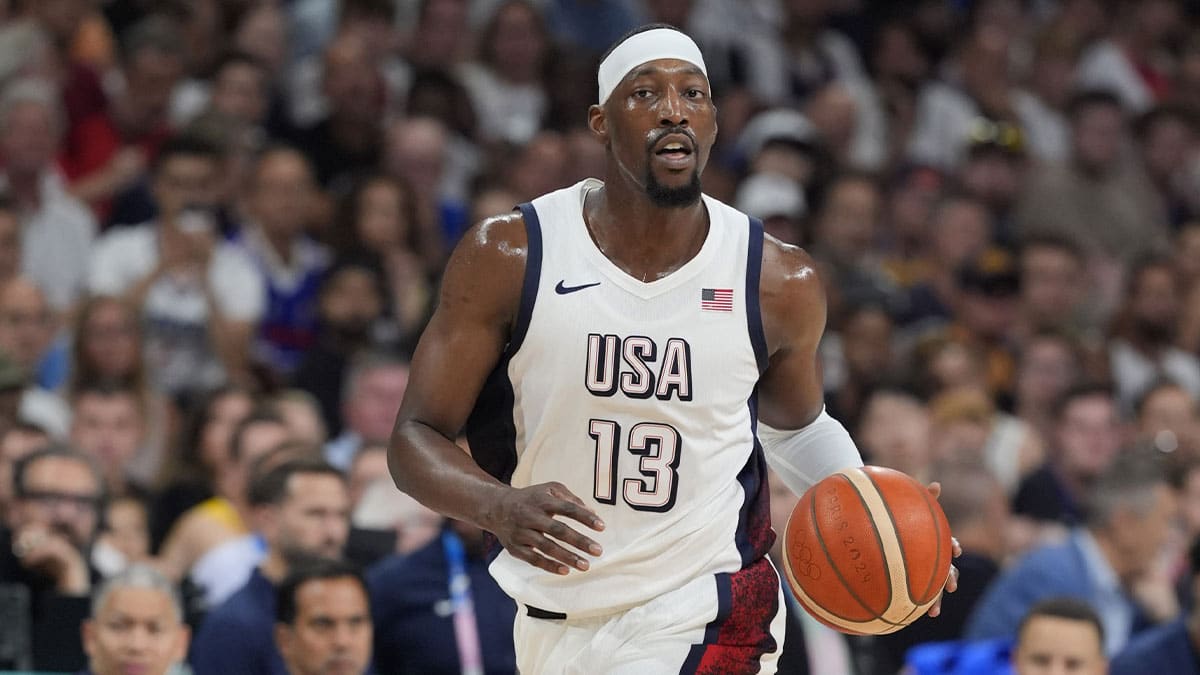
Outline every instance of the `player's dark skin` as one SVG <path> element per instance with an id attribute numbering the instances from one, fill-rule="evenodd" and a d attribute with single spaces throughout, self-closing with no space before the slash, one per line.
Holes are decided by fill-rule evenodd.
<path id="1" fill-rule="evenodd" d="M 512 556 L 555 574 L 589 568 L 585 554 L 601 556 L 600 547 L 578 526 L 602 531 L 604 522 L 559 482 L 514 488 L 491 477 L 454 443 L 486 379 L 502 355 L 519 310 L 528 241 L 522 216 L 515 212 L 485 220 L 469 230 L 452 255 L 444 273 L 440 301 L 414 355 L 406 396 L 400 409 L 389 453 L 389 468 L 398 487 L 432 509 L 492 532 Z M 697 255 L 710 227 L 703 202 L 668 209 L 656 204 L 647 192 L 647 175 L 668 189 L 685 187 L 703 170 L 717 134 L 716 114 L 706 76 L 694 65 L 682 60 L 660 59 L 634 69 L 615 88 L 606 103 L 590 107 L 588 125 L 607 150 L 605 185 L 586 196 L 583 215 L 595 244 L 619 269 L 646 283 L 669 275 Z M 761 313 L 770 362 L 757 387 L 759 420 L 777 429 L 798 429 L 811 423 L 823 409 L 823 391 L 816 350 L 827 319 L 825 295 L 811 258 L 802 249 L 765 237 L 760 285 Z M 672 142 L 682 143 L 688 152 L 662 156 L 658 152 Z M 957 587 L 956 569 L 945 586 L 949 592 Z"/>

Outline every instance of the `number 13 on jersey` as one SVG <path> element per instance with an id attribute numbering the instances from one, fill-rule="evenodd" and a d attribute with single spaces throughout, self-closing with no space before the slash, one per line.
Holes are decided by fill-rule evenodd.
<path id="1" fill-rule="evenodd" d="M 623 499 L 631 507 L 639 511 L 666 512 L 674 506 L 678 487 L 676 470 L 680 462 L 681 440 L 678 431 L 672 426 L 660 423 L 644 422 L 636 424 L 629 430 L 626 447 L 629 453 L 638 457 L 638 470 L 642 477 L 619 480 L 618 469 L 621 454 L 618 447 L 622 439 L 621 426 L 615 421 L 600 419 L 590 419 L 588 435 L 595 441 L 594 496 L 598 502 L 612 505 L 616 503 L 619 481 Z"/>

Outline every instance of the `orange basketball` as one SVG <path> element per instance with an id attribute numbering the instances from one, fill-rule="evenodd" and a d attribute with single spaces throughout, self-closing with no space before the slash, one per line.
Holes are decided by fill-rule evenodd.
<path id="1" fill-rule="evenodd" d="M 816 484 L 803 495 L 791 514 L 784 533 L 783 550 L 785 574 L 793 593 L 810 614 L 833 629 L 850 634 L 884 634 L 897 631 L 922 616 L 939 597 L 951 569 L 951 532 L 944 513 L 927 488 L 902 472 L 880 467 L 870 466 L 839 471 Z"/>

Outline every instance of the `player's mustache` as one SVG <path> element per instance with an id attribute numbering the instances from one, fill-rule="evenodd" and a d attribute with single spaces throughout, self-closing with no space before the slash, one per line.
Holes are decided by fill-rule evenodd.
<path id="1" fill-rule="evenodd" d="M 682 134 L 687 136 L 690 140 L 693 151 L 698 147 L 698 143 L 694 134 L 690 128 L 678 125 L 663 128 L 649 138 L 646 147 L 648 152 L 652 152 L 655 145 L 665 136 L 671 134 Z"/>

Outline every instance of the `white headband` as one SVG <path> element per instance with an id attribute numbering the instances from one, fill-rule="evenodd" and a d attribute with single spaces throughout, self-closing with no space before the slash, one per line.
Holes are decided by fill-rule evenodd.
<path id="1" fill-rule="evenodd" d="M 600 65 L 598 71 L 599 103 L 603 104 L 626 75 L 639 65 L 658 59 L 677 59 L 694 64 L 707 76 L 705 64 L 699 48 L 691 38 L 680 31 L 664 28 L 649 30 L 633 35 L 617 46 Z"/>

